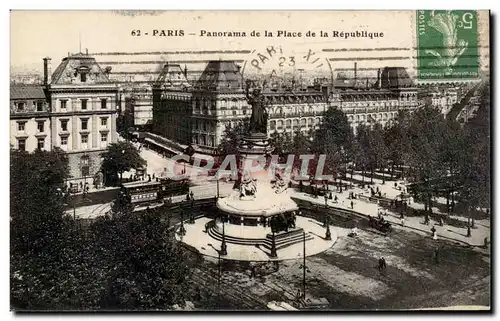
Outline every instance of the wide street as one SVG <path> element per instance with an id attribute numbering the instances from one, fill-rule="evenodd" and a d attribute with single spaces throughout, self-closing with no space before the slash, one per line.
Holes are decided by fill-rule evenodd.
<path id="1" fill-rule="evenodd" d="M 307 258 L 306 289 L 307 297 L 315 299 L 325 298 L 329 302 L 326 308 L 333 309 L 408 309 L 426 307 L 437 307 L 467 305 L 489 305 L 490 267 L 490 256 L 484 251 L 456 245 L 444 240 L 435 241 L 408 230 L 396 228 L 393 234 L 389 237 L 363 230 L 359 231 L 358 237 L 341 236 L 332 248 L 320 254 Z M 220 290 L 223 299 L 220 308 L 233 309 L 264 309 L 266 303 L 273 300 L 286 302 L 297 307 L 297 291 L 302 288 L 302 258 L 280 262 L 278 272 L 264 265 L 257 269 L 257 277 L 252 279 L 249 264 L 223 260 Z M 193 277 L 193 287 L 202 289 L 202 299 L 194 304 L 206 304 L 209 298 L 218 295 L 218 265 L 216 259 L 205 258 L 203 263 L 196 264 Z M 381 273 L 377 267 L 379 257 L 385 257 L 388 267 Z M 439 249 L 438 262 L 434 260 L 435 249 Z"/>
<path id="2" fill-rule="evenodd" d="M 325 299 L 329 302 L 323 309 L 404 309 L 466 305 L 489 305 L 490 269 L 490 250 L 481 248 L 484 238 L 490 236 L 490 218 L 477 220 L 471 237 L 466 237 L 466 227 L 466 218 L 450 215 L 442 228 L 434 220 L 428 225 L 424 225 L 420 216 L 407 217 L 403 227 L 397 213 L 389 212 L 384 218 L 393 224 L 394 230 L 388 237 L 360 226 L 357 238 L 347 236 L 350 229 L 339 227 L 342 231 L 333 247 L 324 252 L 307 258 L 306 287 L 306 298 Z M 200 294 L 194 305 L 200 308 L 241 309 L 264 309 L 269 301 L 284 301 L 298 308 L 297 298 L 302 287 L 302 259 L 298 254 L 297 259 L 280 262 L 278 271 L 270 264 L 258 263 L 256 278 L 251 278 L 250 267 L 246 262 L 221 260 L 221 276 L 219 284 L 219 267 L 217 259 L 204 256 L 188 251 L 193 267 L 191 279 L 191 290 Z M 196 199 L 211 198 L 216 195 L 216 183 L 203 177 L 194 181 L 193 191 Z M 327 201 L 328 206 L 351 210 L 349 192 L 369 196 L 368 190 L 357 187 L 339 193 L 330 185 L 339 202 Z M 149 150 L 141 149 L 141 155 L 148 161 L 147 172 L 159 174 L 170 160 L 164 158 Z M 352 209 L 360 214 L 375 216 L 381 207 L 376 204 L 356 199 Z M 374 179 L 373 188 L 378 187 L 386 197 L 393 199 L 401 192 L 393 186 L 394 181 L 387 180 L 384 185 L 380 179 Z M 296 190 L 289 190 L 292 197 L 324 206 L 324 197 L 316 198 Z M 233 184 L 220 181 L 220 196 L 228 195 Z M 382 272 L 378 271 L 377 264 L 380 257 L 386 258 L 388 268 Z M 109 209 L 109 203 L 92 210 L 95 215 Z M 178 227 L 180 216 L 173 212 L 171 224 Z M 431 226 L 436 226 L 438 236 L 437 240 L 432 239 L 430 231 Z M 439 205 L 446 200 L 436 199 L 434 211 L 439 213 Z M 409 206 L 415 209 L 421 209 L 423 204 L 413 202 Z M 360 181 L 364 178 L 357 172 L 353 178 Z M 182 201 L 184 197 L 173 198 L 174 202 Z M 336 225 L 335 217 L 330 224 Z"/>

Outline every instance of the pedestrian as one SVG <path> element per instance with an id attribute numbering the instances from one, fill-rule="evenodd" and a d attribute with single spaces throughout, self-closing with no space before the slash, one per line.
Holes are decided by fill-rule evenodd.
<path id="1" fill-rule="evenodd" d="M 397 189 L 397 182 L 394 182 L 394 188 Z"/>
<path id="2" fill-rule="evenodd" d="M 433 256 L 435 265 L 436 264 L 440 263 L 439 262 L 439 250 L 437 247 L 434 251 L 434 255 Z"/>
<path id="3" fill-rule="evenodd" d="M 332 200 L 332 192 L 329 192 L 329 199 Z"/>
<path id="4" fill-rule="evenodd" d="M 432 236 L 435 241 L 437 239 L 437 235 L 436 230 L 434 225 L 431 229 Z"/>
<path id="5" fill-rule="evenodd" d="M 401 215 L 401 225 L 404 226 L 405 226 L 405 219 L 403 215 Z"/>
<path id="6" fill-rule="evenodd" d="M 355 208 L 354 207 L 354 202 L 351 200 L 350 204 L 351 202 L 351 209 Z"/>
<path id="7" fill-rule="evenodd" d="M 194 194 L 192 190 L 190 193 L 191 200 L 194 200 Z"/>
<path id="8" fill-rule="evenodd" d="M 152 176 L 153 180 L 155 179 L 155 174 L 154 172 Z"/>
<path id="9" fill-rule="evenodd" d="M 334 200 L 335 203 L 338 203 L 338 199 L 337 195 L 335 195 Z"/>
<path id="10" fill-rule="evenodd" d="M 442 226 L 444 225 L 444 222 L 442 216 L 439 221 L 439 225 Z"/>
<path id="11" fill-rule="evenodd" d="M 474 218 L 472 218 L 471 223 L 471 228 L 474 228 L 475 226 L 475 222 Z"/>

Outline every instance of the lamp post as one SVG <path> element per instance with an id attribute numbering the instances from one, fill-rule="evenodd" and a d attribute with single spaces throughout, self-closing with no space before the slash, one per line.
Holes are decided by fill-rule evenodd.
<path id="1" fill-rule="evenodd" d="M 305 230 L 303 233 L 303 262 L 302 266 L 303 270 L 302 294 L 302 298 L 305 299 L 306 295 L 306 239 Z"/>
<path id="2" fill-rule="evenodd" d="M 325 240 L 331 240 L 331 234 L 329 224 L 329 218 L 330 217 L 326 216 L 326 229 Z"/>
<path id="3" fill-rule="evenodd" d="M 89 169 L 89 157 L 85 151 L 84 153 L 80 160 L 80 166 L 83 176 L 84 181 L 82 194 L 84 199 L 86 196 L 87 180 L 86 182 L 87 172 Z"/>
<path id="4" fill-rule="evenodd" d="M 275 233 L 273 229 L 272 231 L 272 245 L 271 250 L 270 257 L 275 258 L 277 257 L 276 243 L 275 240 Z"/>
<path id="5" fill-rule="evenodd" d="M 217 200 L 218 200 L 220 196 L 219 191 L 219 175 L 217 170 L 216 175 L 216 180 L 217 196 Z"/>
<path id="6" fill-rule="evenodd" d="M 225 219 L 222 215 L 221 217 L 222 225 L 223 229 L 222 230 L 222 241 L 221 246 L 220 255 L 227 255 L 227 247 L 225 239 Z"/>
<path id="7" fill-rule="evenodd" d="M 327 200 L 328 202 L 328 197 L 326 193 L 326 191 L 324 196 L 325 204 L 325 212 L 324 227 L 326 227 L 327 223 L 327 219 L 328 215 L 327 211 L 328 209 L 328 205 Z"/>
<path id="8" fill-rule="evenodd" d="M 179 232 L 180 235 L 183 236 L 186 234 L 186 231 L 184 227 L 184 211 L 181 207 L 180 215 L 181 213 L 181 220 L 180 224 L 181 224 Z"/>

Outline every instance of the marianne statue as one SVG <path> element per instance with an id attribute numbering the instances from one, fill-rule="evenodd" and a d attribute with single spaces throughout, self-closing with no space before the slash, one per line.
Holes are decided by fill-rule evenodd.
<path id="1" fill-rule="evenodd" d="M 247 79 L 246 93 L 246 97 L 248 102 L 252 107 L 252 114 L 250 119 L 249 132 L 252 133 L 256 133 L 267 134 L 267 120 L 268 116 L 267 112 L 265 108 L 264 98 L 262 94 L 260 89 L 253 89 L 250 93 L 250 87 L 251 81 Z"/>

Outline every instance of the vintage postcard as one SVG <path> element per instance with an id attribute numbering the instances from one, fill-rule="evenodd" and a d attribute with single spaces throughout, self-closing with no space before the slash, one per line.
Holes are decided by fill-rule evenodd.
<path id="1" fill-rule="evenodd" d="M 491 310 L 490 12 L 483 10 L 347 11 L 12 11 L 10 15 L 10 305 L 12 311 L 249 311 L 352 310 L 390 311 L 435 309 L 458 310 Z"/>

